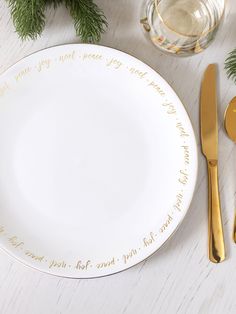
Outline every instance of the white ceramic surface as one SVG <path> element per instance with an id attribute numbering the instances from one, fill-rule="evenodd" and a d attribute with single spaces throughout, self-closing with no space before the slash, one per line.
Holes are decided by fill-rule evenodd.
<path id="1" fill-rule="evenodd" d="M 84 278 L 108 275 L 128 268 L 150 256 L 169 238 L 184 217 L 192 199 L 197 175 L 197 156 L 195 139 L 190 121 L 181 102 L 169 85 L 152 69 L 137 59 L 119 51 L 101 46 L 87 45 L 65 45 L 41 51 L 22 60 L 6 71 L 0 78 L 0 234 L 0 247 L 26 264 L 42 271 L 61 276 Z"/>

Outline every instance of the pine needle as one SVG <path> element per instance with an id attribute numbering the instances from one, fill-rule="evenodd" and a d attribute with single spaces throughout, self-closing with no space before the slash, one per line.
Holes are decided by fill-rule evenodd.
<path id="1" fill-rule="evenodd" d="M 236 49 L 234 49 L 234 50 L 230 52 L 228 57 L 227 58 L 225 62 L 225 67 L 228 78 L 231 78 L 236 84 Z"/>
<path id="2" fill-rule="evenodd" d="M 45 24 L 45 18 L 44 14 L 45 6 L 45 0 L 9 0 L 9 4 L 11 9 L 11 13 L 16 31 L 22 39 L 30 38 L 35 39 L 41 34 L 44 28 Z"/>
<path id="3" fill-rule="evenodd" d="M 48 6 L 53 6 L 54 8 L 55 9 L 64 2 L 62 1 L 64 0 L 44 0 L 46 1 Z"/>
<path id="4" fill-rule="evenodd" d="M 77 36 L 79 36 L 83 42 L 97 42 L 101 39 L 101 34 L 104 33 L 105 29 L 107 26 L 107 22 L 105 17 L 103 13 L 99 7 L 91 0 L 65 0 L 66 7 L 70 10 L 71 15 L 74 20 L 74 24 Z"/>

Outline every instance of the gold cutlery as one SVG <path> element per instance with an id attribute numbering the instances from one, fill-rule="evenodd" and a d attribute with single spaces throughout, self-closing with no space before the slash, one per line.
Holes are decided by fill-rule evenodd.
<path id="1" fill-rule="evenodd" d="M 228 135 L 231 140 L 236 143 L 236 97 L 234 97 L 229 104 L 226 110 L 225 115 L 225 128 Z M 234 223 L 233 233 L 233 237 L 235 244 L 236 242 L 236 212 L 235 214 Z"/>
<path id="2" fill-rule="evenodd" d="M 208 170 L 208 221 L 208 242 L 209 259 L 215 263 L 221 263 L 225 258 L 225 251 L 221 211 L 218 182 L 218 125 L 217 102 L 216 70 L 216 64 L 210 64 L 205 71 L 202 83 L 201 90 L 200 118 L 201 120 L 201 133 L 202 151 L 206 158 Z"/>

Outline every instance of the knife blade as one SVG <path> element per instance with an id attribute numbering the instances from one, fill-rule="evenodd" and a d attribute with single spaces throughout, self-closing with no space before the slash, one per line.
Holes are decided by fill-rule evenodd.
<path id="1" fill-rule="evenodd" d="M 201 88 L 200 109 L 201 131 L 201 135 L 202 151 L 207 160 L 208 172 L 208 246 L 209 259 L 213 262 L 216 263 L 222 262 L 225 258 L 225 250 L 223 230 L 221 214 L 221 211 L 218 182 L 218 126 L 217 103 L 217 95 L 216 72 L 216 65 L 210 64 L 205 71 Z"/>
<path id="2" fill-rule="evenodd" d="M 216 69 L 216 64 L 210 64 L 205 71 L 202 83 L 201 94 L 201 118 L 200 116 L 201 122 L 201 133 L 202 149 L 203 153 L 208 160 L 218 160 L 218 124 L 217 105 Z"/>

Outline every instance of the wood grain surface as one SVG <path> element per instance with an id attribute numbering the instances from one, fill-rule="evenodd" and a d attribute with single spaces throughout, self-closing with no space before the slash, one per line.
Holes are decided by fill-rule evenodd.
<path id="1" fill-rule="evenodd" d="M 219 314 L 236 313 L 236 246 L 232 240 L 232 227 L 234 214 L 236 191 L 236 147 L 227 137 L 223 128 L 223 116 L 227 104 L 236 93 L 236 86 L 225 77 L 224 60 L 228 52 L 236 47 L 236 6 L 234 0 L 228 0 L 224 22 L 214 42 L 205 52 L 190 58 L 178 58 L 162 54 L 145 38 L 139 26 L 140 8 L 142 1 L 134 0 L 96 0 L 104 10 L 109 22 L 109 29 L 103 37 L 101 44 L 119 49 L 132 54 L 154 68 L 170 83 L 182 100 L 192 120 L 197 136 L 199 151 L 199 173 L 196 191 L 191 207 L 183 223 L 177 232 L 160 251 L 147 261 L 125 272 L 105 278 L 85 280 L 64 279 L 44 274 L 24 266 L 0 251 L 0 314 L 131 314 L 172 314 L 179 313 L 196 314 Z M 220 187 L 227 252 L 227 259 L 224 263 L 216 265 L 209 262 L 207 255 L 207 175 L 205 161 L 200 151 L 199 138 L 199 93 L 201 78 L 204 70 L 209 63 L 217 63 L 219 67 L 219 116 L 220 120 L 219 141 L 219 161 Z M 0 73 L 21 58 L 40 49 L 60 44 L 80 42 L 75 35 L 71 18 L 63 6 L 56 11 L 52 9 L 47 11 L 47 25 L 43 34 L 38 40 L 21 42 L 15 33 L 5 0 L 0 0 Z"/>

